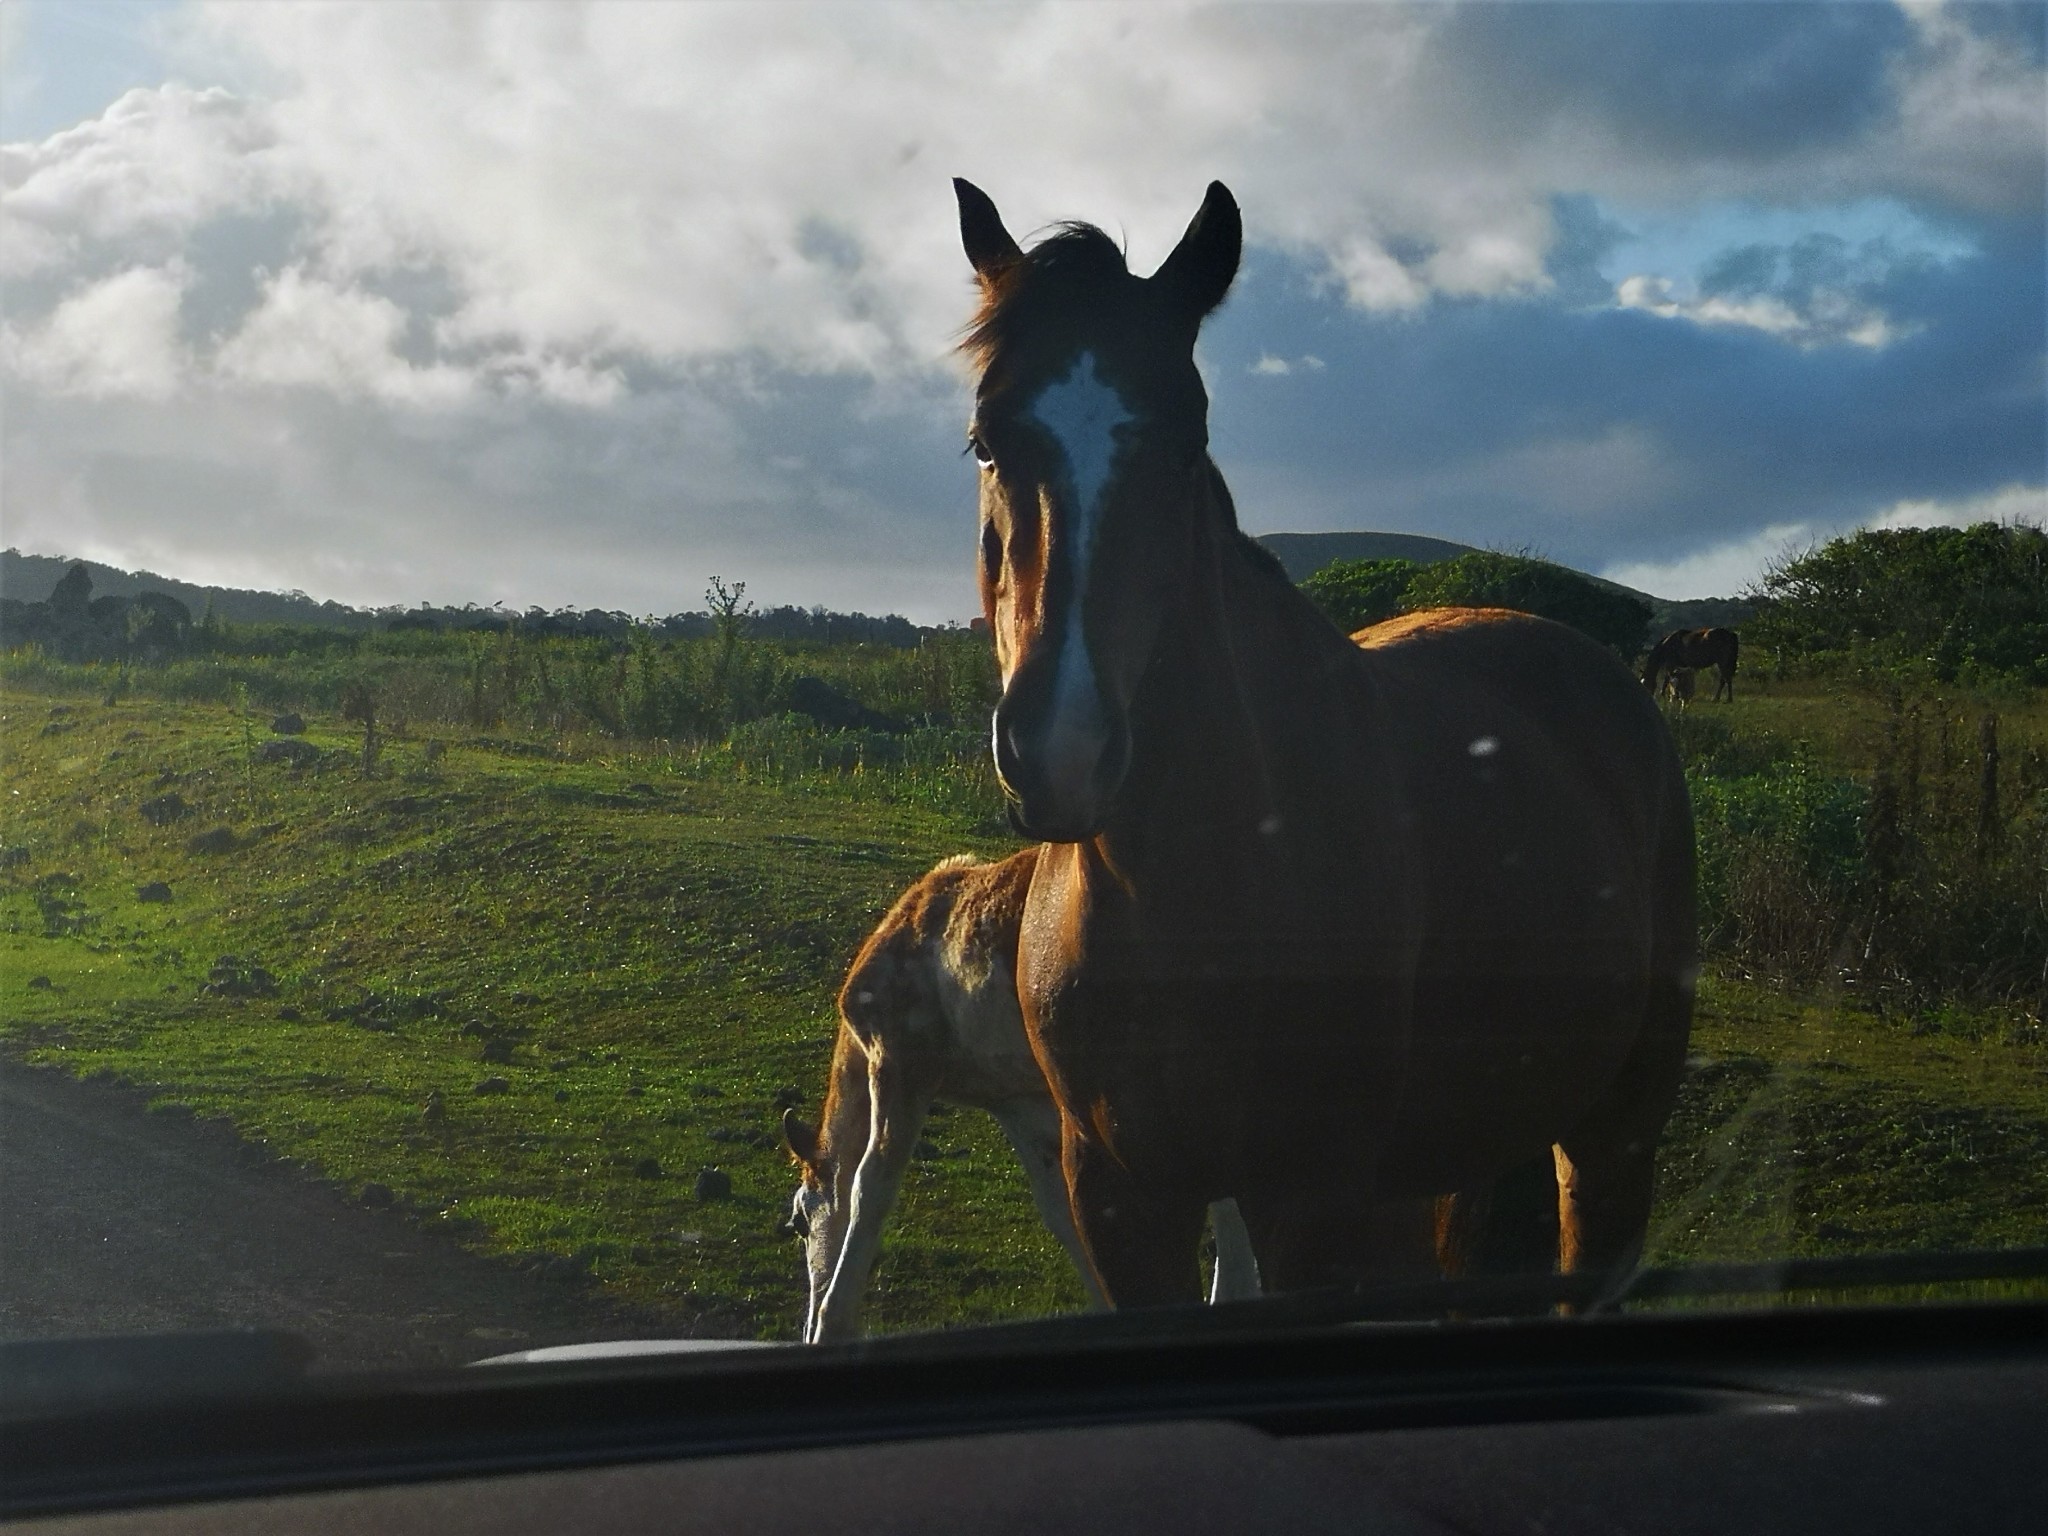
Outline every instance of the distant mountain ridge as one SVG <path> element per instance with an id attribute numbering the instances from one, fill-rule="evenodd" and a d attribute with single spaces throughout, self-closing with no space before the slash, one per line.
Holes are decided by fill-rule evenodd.
<path id="1" fill-rule="evenodd" d="M 405 611 L 402 605 L 368 610 L 316 599 L 302 592 L 268 592 L 191 583 L 144 570 L 131 572 L 88 560 L 24 553 L 11 547 L 0 552 L 0 595 L 26 602 L 42 602 L 74 564 L 84 564 L 98 595 L 131 597 L 145 591 L 163 592 L 184 602 L 196 620 L 211 606 L 217 618 L 227 622 L 295 624 L 363 631 L 380 628 Z M 1296 583 L 1336 560 L 1405 559 L 1428 565 L 1478 551 L 1473 546 L 1417 534 L 1367 531 L 1313 533 L 1274 533 L 1256 537 L 1276 558 Z M 1755 606 L 1737 598 L 1672 600 L 1602 581 L 1651 604 L 1653 630 L 1740 624 L 1750 616 Z"/>
<path id="2" fill-rule="evenodd" d="M 1256 536 L 1258 542 L 1277 558 L 1291 580 L 1298 583 L 1337 560 L 1404 559 L 1427 565 L 1477 552 L 1473 546 L 1417 534 L 1360 531 L 1315 533 L 1276 533 Z"/>
<path id="3" fill-rule="evenodd" d="M 145 570 L 130 572 L 88 560 L 31 554 L 8 548 L 0 552 L 0 596 L 27 602 L 42 602 L 74 565 L 84 565 L 96 596 L 133 596 L 145 591 L 161 592 L 183 601 L 196 621 L 210 606 L 219 620 L 241 623 L 281 623 L 356 630 L 376 629 L 387 614 L 314 599 L 302 592 L 281 593 L 194 584 Z"/>

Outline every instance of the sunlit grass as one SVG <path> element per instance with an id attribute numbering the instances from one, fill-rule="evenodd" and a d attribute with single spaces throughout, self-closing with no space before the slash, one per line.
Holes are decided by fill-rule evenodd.
<path id="1" fill-rule="evenodd" d="M 251 763 L 248 721 L 219 705 L 0 693 L 0 1037 L 29 1061 L 117 1077 L 235 1129 L 357 1197 L 378 1184 L 420 1221 L 448 1225 L 481 1251 L 570 1271 L 685 1325 L 789 1336 L 802 1306 L 795 1246 L 777 1232 L 792 1182 L 774 1130 L 782 1102 L 816 1104 L 829 1055 L 833 992 L 857 943 L 902 887 L 945 854 L 1010 848 L 983 765 L 828 763 L 806 742 L 766 740 L 741 751 L 552 733 L 392 737 L 366 777 L 360 729 L 330 717 L 311 721 L 317 766 Z M 1709 975 L 1680 1109 L 1667 1139 L 1650 1259 L 1665 1262 L 2048 1243 L 2048 1049 L 2000 1015 L 1880 1016 L 1857 1001 Z M 911 1174 L 870 1311 L 878 1327 L 942 1326 L 1078 1307 L 1079 1285 L 1036 1218 L 1002 1137 L 983 1115 L 937 1115 Z M 1801 731 L 1847 755 L 1869 721 L 1828 694 L 1780 687 L 1734 707 L 1738 733 Z M 731 1176 L 731 1199 L 698 1200 L 694 1179 L 707 1166 Z M 174 793 L 184 809 L 148 820 L 142 807 Z M 171 887 L 167 903 L 139 898 L 153 881 Z M 220 852 L 193 843 L 225 827 Z"/>

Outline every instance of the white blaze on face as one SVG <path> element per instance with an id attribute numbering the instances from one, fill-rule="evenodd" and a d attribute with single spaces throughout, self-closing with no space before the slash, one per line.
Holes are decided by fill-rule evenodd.
<path id="1" fill-rule="evenodd" d="M 1054 784 L 1077 790 L 1085 784 L 1103 744 L 1106 728 L 1082 623 L 1092 554 L 1103 498 L 1110 481 L 1118 449 L 1117 430 L 1134 419 L 1120 394 L 1098 376 L 1092 352 L 1083 352 L 1066 376 L 1041 391 L 1030 412 L 1061 448 L 1072 498 L 1062 540 L 1069 573 L 1051 726 L 1044 748 L 1049 778 Z"/>

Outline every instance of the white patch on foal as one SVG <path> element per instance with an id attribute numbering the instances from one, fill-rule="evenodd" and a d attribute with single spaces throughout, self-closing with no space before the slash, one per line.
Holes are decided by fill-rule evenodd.
<path id="1" fill-rule="evenodd" d="M 1041 390 L 1030 413 L 1058 444 L 1065 460 L 1073 501 L 1066 541 L 1071 578 L 1046 756 L 1055 778 L 1085 778 L 1092 770 L 1103 739 L 1104 721 L 1082 623 L 1092 553 L 1103 497 L 1111 478 L 1118 449 L 1117 430 L 1135 419 L 1121 395 L 1098 375 L 1092 352 L 1083 352 L 1065 377 Z"/>

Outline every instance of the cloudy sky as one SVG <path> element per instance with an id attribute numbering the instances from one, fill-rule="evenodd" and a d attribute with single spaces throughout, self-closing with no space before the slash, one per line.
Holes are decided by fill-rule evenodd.
<path id="1" fill-rule="evenodd" d="M 1732 592 L 1788 546 L 1855 525 L 2042 517 L 2044 502 L 2044 181 L 2048 173 L 2042 5 L 1250 5 L 223 4 L 13 0 L 0 9 L 0 537 L 21 549 L 364 603 L 497 601 L 665 612 L 698 605 L 708 575 L 745 580 L 755 598 L 947 619 L 971 613 L 973 466 L 960 456 L 967 389 L 952 347 L 973 300 L 947 178 L 966 174 L 993 194 L 1019 236 L 1063 217 L 1099 222 L 1146 272 L 1165 256 L 1213 176 L 1231 185 L 1247 216 L 1246 269 L 1201 342 L 1215 449 L 1251 530 L 1389 529 L 1540 552 L 1674 597 Z"/>

